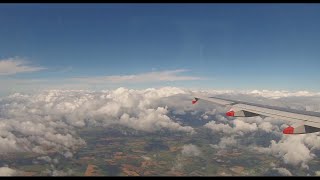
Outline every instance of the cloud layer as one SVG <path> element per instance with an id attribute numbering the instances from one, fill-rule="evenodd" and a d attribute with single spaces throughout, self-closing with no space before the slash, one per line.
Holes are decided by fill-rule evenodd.
<path id="1" fill-rule="evenodd" d="M 199 77 L 189 76 L 178 75 L 181 73 L 189 70 L 181 69 L 176 69 L 178 70 L 158 71 L 138 74 L 128 75 L 119 75 L 107 76 L 91 77 L 77 78 L 73 78 L 70 80 L 91 83 L 144 83 L 148 82 L 175 81 L 198 80 L 203 79 Z"/>
<path id="2" fill-rule="evenodd" d="M 309 162 L 317 157 L 317 153 L 320 149 L 319 133 L 291 136 L 283 135 L 281 131 L 291 123 L 278 119 L 256 117 L 244 118 L 227 118 L 224 114 L 229 108 L 201 101 L 195 105 L 191 104 L 192 97 L 190 90 L 172 87 L 165 87 L 156 89 L 152 88 L 140 90 L 121 88 L 113 90 L 96 91 L 78 90 L 50 90 L 31 95 L 16 93 L 0 100 L 0 153 L 25 151 L 39 153 L 45 157 L 50 152 L 60 152 L 65 158 L 71 158 L 74 151 L 87 143 L 77 134 L 77 129 L 89 127 L 107 127 L 111 125 L 120 125 L 146 132 L 155 132 L 162 130 L 178 132 L 194 135 L 200 127 L 207 130 L 219 141 L 207 145 L 213 148 L 221 149 L 242 147 L 257 153 L 267 154 L 279 159 L 286 165 L 293 167 L 309 168 Z M 264 103 L 297 109 L 320 111 L 320 96 L 316 94 L 300 96 L 294 93 L 284 94 L 276 100 L 265 96 L 242 92 L 224 92 L 205 91 L 197 93 L 203 93 L 209 96 L 214 95 L 223 95 L 233 98 Z M 190 143 L 182 147 L 181 156 L 197 156 L 201 155 L 200 149 Z M 276 171 L 283 174 L 290 175 L 291 171 L 274 167 Z M 188 120 L 197 126 L 184 123 Z"/>
<path id="3" fill-rule="evenodd" d="M 86 91 L 65 91 L 53 90 L 34 95 L 21 94 L 17 93 L 0 100 L 0 153 L 24 151 L 30 151 L 42 154 L 52 151 L 58 151 L 64 154 L 69 153 L 86 144 L 77 134 L 75 129 L 87 127 L 106 126 L 117 124 L 143 131 L 151 132 L 165 129 L 171 131 L 179 131 L 189 133 L 194 133 L 194 129 L 189 126 L 182 126 L 171 119 L 168 115 L 168 107 L 164 104 L 160 105 L 156 103 L 158 100 L 175 94 L 184 93 L 181 89 L 168 87 L 159 89 L 132 90 L 121 88 L 111 91 L 94 92 Z"/>
<path id="4" fill-rule="evenodd" d="M 11 75 L 19 73 L 33 72 L 43 70 L 47 68 L 33 66 L 29 65 L 28 62 L 22 59 L 18 58 L 10 58 L 8 59 L 0 60 L 0 76 L 3 75 Z"/>
<path id="5" fill-rule="evenodd" d="M 53 78 L 47 78 L 45 77 L 29 79 L 31 78 L 20 78 L 8 77 L 0 79 L 0 84 L 6 84 L 6 86 L 0 89 L 0 94 L 10 94 L 14 92 L 39 92 L 39 90 L 50 90 L 55 89 L 72 90 L 76 89 L 81 90 L 93 90 L 110 88 L 114 89 L 120 86 L 129 87 L 145 87 L 151 84 L 156 85 L 165 82 L 167 83 L 180 81 L 184 81 L 203 80 L 204 78 L 195 76 L 191 76 L 180 74 L 189 71 L 185 69 L 175 69 L 177 70 L 155 71 L 137 74 L 123 75 L 97 76 L 91 77 L 92 76 L 84 77 L 75 77 Z M 18 73 L 27 72 L 32 72 L 41 70 L 46 69 L 41 67 L 35 67 L 27 65 L 26 62 L 18 59 L 10 59 L 6 60 L 0 61 L 0 75 L 10 75 Z"/>

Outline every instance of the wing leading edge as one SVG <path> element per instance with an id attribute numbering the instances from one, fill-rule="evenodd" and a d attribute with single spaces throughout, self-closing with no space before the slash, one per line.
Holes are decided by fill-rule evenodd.
<path id="1" fill-rule="evenodd" d="M 231 111 L 226 112 L 226 116 L 242 117 L 265 116 L 290 121 L 295 123 L 295 124 L 284 129 L 283 132 L 285 134 L 303 134 L 316 132 L 320 131 L 320 113 L 316 112 L 297 110 L 279 107 L 273 106 L 264 105 L 253 103 L 241 101 L 227 99 L 218 97 L 205 97 L 197 95 L 194 95 L 195 99 L 193 102 L 194 105 L 199 99 L 218 104 L 226 106 L 231 106 Z"/>

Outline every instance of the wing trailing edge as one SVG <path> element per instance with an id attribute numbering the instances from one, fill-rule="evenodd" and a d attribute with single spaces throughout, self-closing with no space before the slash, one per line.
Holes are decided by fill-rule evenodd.
<path id="1" fill-rule="evenodd" d="M 290 121 L 295 123 L 295 124 L 284 129 L 283 132 L 285 134 L 303 134 L 316 132 L 320 131 L 320 112 L 315 112 L 296 110 L 292 109 L 273 106 L 264 105 L 241 101 L 233 100 L 217 97 L 206 97 L 198 95 L 193 94 L 194 98 L 193 105 L 200 100 L 200 99 L 217 104 L 225 106 L 231 106 L 230 111 L 226 112 L 226 116 L 235 117 L 251 117 L 255 116 L 268 117 Z"/>

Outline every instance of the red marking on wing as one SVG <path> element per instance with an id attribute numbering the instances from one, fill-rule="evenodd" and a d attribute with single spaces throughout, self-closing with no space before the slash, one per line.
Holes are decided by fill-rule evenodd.
<path id="1" fill-rule="evenodd" d="M 228 111 L 226 114 L 226 116 L 234 116 L 234 111 Z"/>
<path id="2" fill-rule="evenodd" d="M 294 128 L 290 126 L 288 127 L 283 130 L 283 134 L 293 134 L 294 132 Z"/>

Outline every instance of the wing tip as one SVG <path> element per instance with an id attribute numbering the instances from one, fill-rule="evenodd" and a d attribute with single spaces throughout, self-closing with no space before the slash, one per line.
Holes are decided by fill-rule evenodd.
<path id="1" fill-rule="evenodd" d="M 196 98 L 196 96 L 194 100 L 192 100 L 192 104 L 196 104 L 199 99 L 200 98 Z"/>

